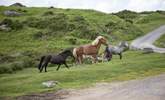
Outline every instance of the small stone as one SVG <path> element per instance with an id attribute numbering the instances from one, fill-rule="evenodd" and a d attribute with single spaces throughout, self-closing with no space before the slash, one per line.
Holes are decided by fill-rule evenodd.
<path id="1" fill-rule="evenodd" d="M 144 48 L 143 51 L 145 52 L 142 52 L 146 54 L 149 53 L 153 53 L 155 51 L 151 48 Z"/>
<path id="2" fill-rule="evenodd" d="M 0 31 L 10 31 L 12 29 L 6 25 L 2 24 L 4 25 L 0 25 Z"/>
<path id="3" fill-rule="evenodd" d="M 46 87 L 50 88 L 58 84 L 60 82 L 56 81 L 45 81 L 47 82 L 42 82 L 42 86 L 43 85 Z"/>

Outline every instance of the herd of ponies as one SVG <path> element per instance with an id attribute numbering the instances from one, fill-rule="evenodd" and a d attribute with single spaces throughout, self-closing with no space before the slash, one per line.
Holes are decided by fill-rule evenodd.
<path id="1" fill-rule="evenodd" d="M 81 64 L 83 63 L 83 59 L 87 56 L 90 56 L 88 57 L 92 58 L 93 63 L 95 63 L 99 60 L 98 53 L 100 49 L 101 45 L 105 45 L 106 47 L 101 58 L 103 62 L 104 61 L 110 61 L 112 59 L 112 55 L 119 55 L 121 60 L 122 58 L 122 52 L 127 51 L 129 47 L 128 43 L 124 41 L 125 42 L 120 42 L 119 45 L 115 46 L 109 45 L 107 40 L 106 38 L 102 36 L 98 36 L 92 43 L 78 46 L 74 48 L 69 48 L 64 50 L 60 53 L 57 55 L 46 55 L 41 57 L 40 62 L 38 66 L 39 71 L 40 71 L 41 73 L 44 68 L 46 73 L 47 71 L 47 67 L 49 63 L 53 64 L 57 64 L 58 66 L 56 70 L 58 71 L 61 65 L 65 64 L 64 65 L 69 69 L 69 67 L 66 62 L 66 60 L 69 56 L 72 57 L 77 64 Z"/>

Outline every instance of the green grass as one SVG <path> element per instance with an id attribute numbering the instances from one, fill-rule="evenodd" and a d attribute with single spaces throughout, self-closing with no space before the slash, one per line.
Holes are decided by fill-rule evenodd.
<path id="1" fill-rule="evenodd" d="M 152 30 L 156 29 L 156 28 L 160 27 L 160 26 L 165 24 L 165 15 L 164 14 L 160 14 L 155 12 L 154 13 L 148 14 L 141 14 L 141 16 L 135 19 L 134 18 L 135 23 L 145 34 L 151 31 Z"/>
<path id="2" fill-rule="evenodd" d="M 163 35 L 157 40 L 156 41 L 154 44 L 159 47 L 165 48 L 165 34 Z"/>
<path id="3" fill-rule="evenodd" d="M 137 18 L 131 19 L 132 23 L 125 20 L 113 14 L 107 14 L 100 12 L 92 10 L 68 9 L 57 9 L 59 8 L 50 9 L 43 7 L 35 8 L 37 7 L 25 7 L 21 8 L 15 7 L 6 7 L 0 6 L 0 21 L 6 19 L 11 19 L 13 22 L 13 27 L 17 27 L 16 29 L 9 32 L 0 31 L 0 70 L 4 73 L 2 69 L 6 70 L 14 74 L 0 74 L 0 96 L 16 96 L 36 92 L 40 92 L 52 90 L 57 90 L 61 88 L 79 88 L 89 86 L 97 82 L 107 81 L 105 82 L 117 81 L 133 79 L 156 74 L 162 73 L 165 71 L 164 54 L 152 54 L 146 55 L 139 52 L 130 52 L 126 53 L 123 60 L 119 60 L 119 59 L 115 57 L 112 62 L 89 65 L 74 66 L 69 70 L 64 68 L 57 72 L 52 66 L 47 73 L 38 73 L 38 70 L 32 64 L 42 55 L 50 53 L 57 53 L 66 48 L 78 46 L 82 44 L 86 44 L 91 42 L 97 35 L 101 35 L 105 36 L 108 40 L 110 44 L 117 44 L 119 41 L 126 40 L 130 42 L 134 39 L 160 26 L 161 25 L 165 24 L 165 15 L 160 13 L 153 12 L 148 14 L 143 14 L 137 13 Z M 22 16 L 14 17 L 8 17 L 3 15 L 3 11 L 8 10 L 15 10 L 19 11 L 20 9 L 28 11 L 24 12 Z M 60 82 L 60 85 L 57 87 L 48 89 L 43 87 L 41 83 L 48 80 L 56 80 Z M 70 26 L 80 26 L 69 31 L 65 25 Z M 50 15 L 44 16 L 43 13 L 52 11 L 55 15 Z M 14 71 L 17 69 L 21 69 L 26 68 L 23 66 L 30 67 L 21 71 Z M 36 36 L 40 36 L 39 32 L 43 32 L 43 37 L 36 38 Z M 23 25 L 23 28 L 18 28 L 19 24 Z M 76 43 L 74 44 L 71 42 L 76 39 Z M 109 28 L 113 33 L 108 33 Z M 34 23 L 31 19 L 35 19 Z M 127 13 L 129 18 L 130 13 Z M 159 40 L 164 41 L 164 38 Z M 19 23 L 15 21 L 17 19 Z M 42 24 L 38 24 L 39 21 Z M 63 26 L 61 28 L 61 22 Z M 42 25 L 39 28 L 38 25 Z M 25 59 L 28 62 L 24 62 Z M 51 24 L 53 27 L 50 28 Z"/>
<path id="4" fill-rule="evenodd" d="M 46 73 L 39 73 L 37 69 L 38 68 L 30 68 L 19 71 L 13 74 L 1 74 L 0 77 L 0 96 L 17 96 L 22 95 L 39 92 L 50 91 L 55 91 L 62 88 L 64 89 L 71 88 L 79 88 L 91 86 L 97 82 L 104 82 L 121 81 L 142 78 L 147 76 L 160 74 L 165 72 L 165 64 L 164 60 L 165 60 L 164 54 L 159 54 L 155 53 L 149 54 L 143 54 L 140 52 L 132 51 L 130 51 L 125 53 L 123 59 L 121 60 L 120 61 L 118 56 L 114 56 L 114 59 L 110 62 L 101 63 L 89 65 L 85 65 L 74 66 L 69 69 L 63 68 L 58 71 L 54 70 L 57 68 L 52 67 L 48 68 L 48 72 Z M 60 83 L 57 87 L 51 88 L 46 88 L 40 84 L 44 81 L 48 81 L 49 80 L 55 80 L 60 82 Z"/>

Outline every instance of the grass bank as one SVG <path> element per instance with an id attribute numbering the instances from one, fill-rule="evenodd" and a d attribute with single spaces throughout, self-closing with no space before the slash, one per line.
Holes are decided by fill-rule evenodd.
<path id="1" fill-rule="evenodd" d="M 13 96 L 11 97 L 22 95 L 39 92 L 50 91 L 55 91 L 62 88 L 64 89 L 71 88 L 80 88 L 90 86 L 96 83 L 97 82 L 104 82 L 121 81 L 142 78 L 148 76 L 160 74 L 165 72 L 165 54 L 159 54 L 155 53 L 149 54 L 143 54 L 140 52 L 134 51 L 130 51 L 125 53 L 123 58 L 121 61 L 118 56 L 114 56 L 114 59 L 110 62 L 101 63 L 89 65 L 84 65 L 74 66 L 69 69 L 69 70 L 65 68 L 60 69 L 60 71 L 56 71 L 54 67 L 49 67 L 47 73 L 39 73 L 37 69 L 35 68 L 30 68 L 19 71 L 13 74 L 0 74 L 0 95 L 1 97 L 6 96 Z M 55 80 L 59 82 L 60 83 L 57 87 L 51 88 L 46 88 L 40 84 L 44 81 L 48 81 L 49 80 Z"/>
<path id="2" fill-rule="evenodd" d="M 159 47 L 165 48 L 165 34 L 163 35 L 157 40 L 156 41 L 154 44 Z"/>

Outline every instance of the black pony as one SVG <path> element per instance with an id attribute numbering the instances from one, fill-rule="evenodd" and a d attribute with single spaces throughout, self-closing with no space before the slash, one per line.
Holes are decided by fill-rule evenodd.
<path id="1" fill-rule="evenodd" d="M 68 56 L 70 56 L 74 58 L 72 51 L 72 49 L 67 49 L 57 55 L 52 55 L 42 56 L 40 62 L 38 66 L 38 68 L 40 71 L 41 73 L 43 69 L 45 66 L 45 72 L 47 72 L 47 69 L 46 69 L 48 65 L 49 62 L 53 64 L 58 64 L 58 68 L 56 70 L 58 71 L 61 65 L 63 64 L 68 68 L 70 67 L 66 64 L 66 60 Z"/>

